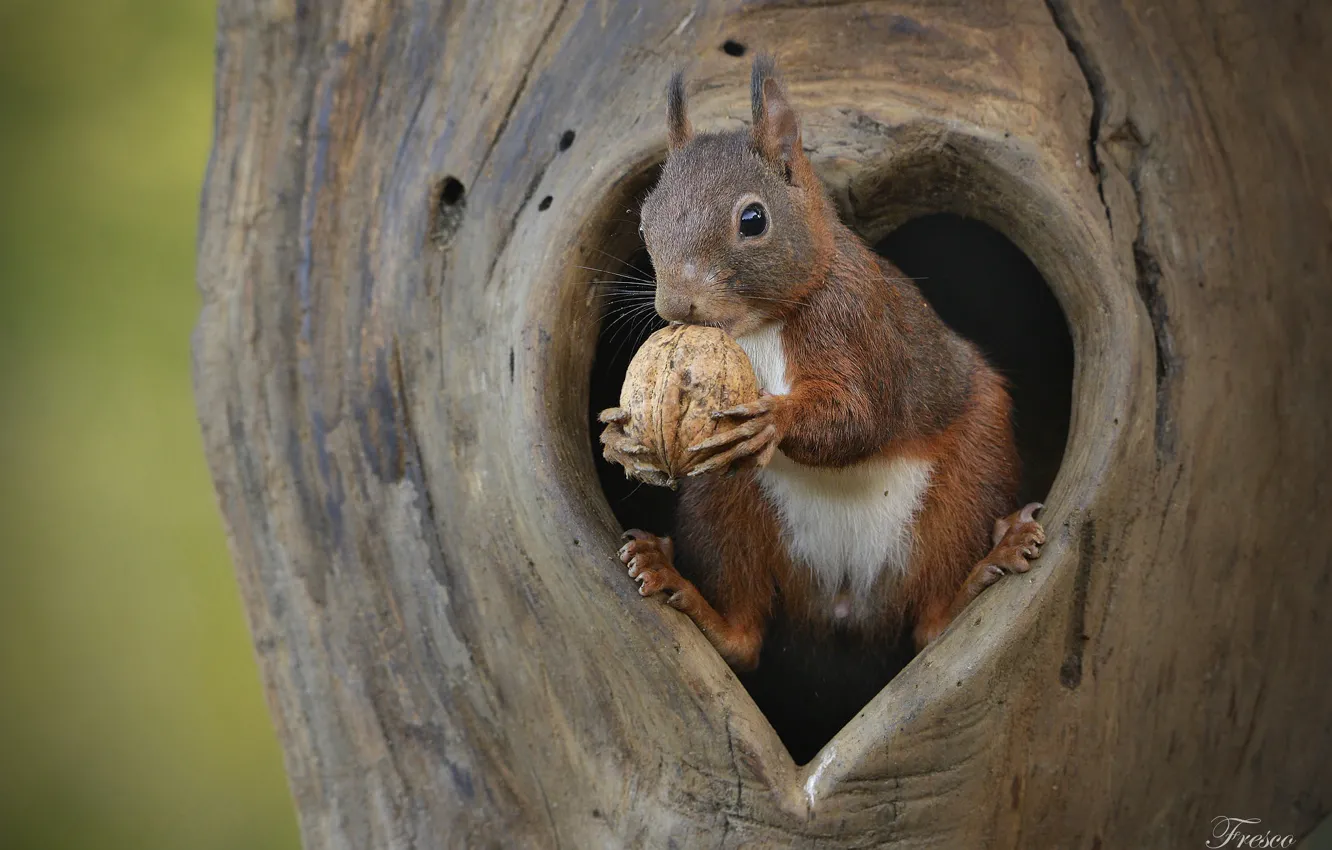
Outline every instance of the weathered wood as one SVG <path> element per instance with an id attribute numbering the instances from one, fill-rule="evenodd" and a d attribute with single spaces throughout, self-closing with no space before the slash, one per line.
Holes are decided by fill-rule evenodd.
<path id="1" fill-rule="evenodd" d="M 1332 562 L 1327 473 L 1332 367 L 1332 198 L 1326 4 L 1120 0 L 850 3 L 389 3 L 376 0 L 223 0 L 219 23 L 216 139 L 202 207 L 195 370 L 205 441 L 307 847 L 334 848 L 461 846 L 1176 846 L 1206 839 L 1214 815 L 1259 817 L 1276 832 L 1302 834 L 1332 807 L 1332 690 L 1321 657 L 1332 636 L 1324 605 Z M 872 239 L 923 212 L 956 211 L 1000 228 L 1038 264 L 1070 317 L 1077 357 L 1070 445 L 1044 519 L 1052 537 L 1036 570 L 998 585 L 898 677 L 808 766 L 797 766 L 709 644 L 674 610 L 639 599 L 613 556 L 618 530 L 595 480 L 587 428 L 587 382 L 599 319 L 587 284 L 625 202 L 664 151 L 663 82 L 677 63 L 690 62 L 696 128 L 734 127 L 744 118 L 746 62 L 718 49 L 725 39 L 778 52 L 815 161 L 846 214 Z"/>

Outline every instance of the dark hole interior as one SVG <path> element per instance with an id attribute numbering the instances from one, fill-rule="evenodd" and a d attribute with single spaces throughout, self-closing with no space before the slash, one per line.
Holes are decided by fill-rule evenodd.
<path id="1" fill-rule="evenodd" d="M 728 55 L 735 57 L 742 57 L 746 52 L 747 48 L 742 44 L 733 40 L 726 40 L 723 44 L 721 49 Z"/>
<path id="2" fill-rule="evenodd" d="M 1015 407 L 1014 426 L 1023 462 L 1022 501 L 1043 499 L 1059 468 L 1067 436 L 1071 406 L 1073 347 L 1063 312 L 1036 267 L 1011 241 L 983 223 L 951 214 L 936 214 L 909 221 L 874 246 L 916 282 L 926 297 L 949 325 L 977 344 L 1009 381 Z M 908 635 L 890 645 L 868 645 L 850 639 L 812 644 L 779 620 L 770 624 L 758 670 L 740 678 L 798 763 L 810 760 L 913 656 Z M 628 362 L 643 339 L 664 324 L 651 309 L 651 289 L 633 281 L 603 299 L 607 304 L 591 377 L 590 425 L 598 475 L 609 504 L 622 526 L 669 534 L 674 526 L 675 493 L 626 479 L 622 470 L 604 461 L 596 440 L 602 429 L 594 417 L 602 409 L 616 405 Z M 607 261 L 616 277 L 652 280 L 651 258 L 641 248 L 621 264 Z"/>
<path id="3" fill-rule="evenodd" d="M 548 210 L 553 201 L 553 196 L 546 195 L 538 204 L 538 210 L 543 211 Z"/>
<path id="4" fill-rule="evenodd" d="M 978 345 L 989 361 L 1007 378 L 1014 408 L 1014 429 L 1023 466 L 1019 500 L 1023 503 L 1045 499 L 1061 465 L 1068 433 L 1072 403 L 1073 343 L 1059 303 L 1033 263 L 1006 236 L 978 221 L 951 214 L 936 214 L 911 220 L 880 241 L 874 249 L 916 280 L 923 294 L 949 326 Z"/>
<path id="5" fill-rule="evenodd" d="M 464 186 L 457 178 L 450 176 L 445 178 L 442 184 L 439 195 L 440 204 L 443 206 L 455 206 L 461 201 L 465 191 Z"/>
<path id="6" fill-rule="evenodd" d="M 449 244 L 462 223 L 465 211 L 465 187 L 456 177 L 447 176 L 437 184 L 431 197 L 430 224 L 429 234 L 432 242 L 441 249 Z"/>
<path id="7" fill-rule="evenodd" d="M 560 151 L 568 150 L 572 145 L 575 139 L 575 132 L 570 129 L 563 132 L 560 138 L 558 145 Z"/>

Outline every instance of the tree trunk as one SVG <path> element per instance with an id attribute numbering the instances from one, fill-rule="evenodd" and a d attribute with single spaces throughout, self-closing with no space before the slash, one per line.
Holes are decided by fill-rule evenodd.
<path id="1" fill-rule="evenodd" d="M 1216 816 L 1263 818 L 1260 830 L 1303 835 L 1332 807 L 1332 713 L 1328 453 L 1332 372 L 1332 117 L 1327 105 L 1329 5 L 1312 3 L 1019 0 L 832 3 L 551 3 L 223 0 L 218 40 L 216 136 L 203 199 L 199 276 L 204 308 L 194 344 L 199 417 L 307 847 L 561 846 L 1102 847 L 1202 845 Z M 807 765 L 796 765 L 753 702 L 693 625 L 665 606 L 640 599 L 613 555 L 620 530 L 596 481 L 587 423 L 588 383 L 600 320 L 585 268 L 626 250 L 616 225 L 665 154 L 664 85 L 671 69 L 690 62 L 691 118 L 699 130 L 739 127 L 747 113 L 747 60 L 730 53 L 776 50 L 815 163 L 845 215 L 871 240 L 926 212 L 957 212 L 999 228 L 1039 266 L 1067 315 L 1076 352 L 1071 433 L 1044 519 L 1051 539 L 1034 570 L 993 587 Z"/>

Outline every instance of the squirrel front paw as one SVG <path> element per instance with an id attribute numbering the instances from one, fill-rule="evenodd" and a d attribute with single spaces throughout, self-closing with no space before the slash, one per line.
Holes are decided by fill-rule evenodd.
<path id="1" fill-rule="evenodd" d="M 712 418 L 739 420 L 739 424 L 718 433 L 694 446 L 689 446 L 689 451 L 695 453 L 729 447 L 694 467 L 687 474 L 692 477 L 733 466 L 764 467 L 770 462 L 784 436 L 777 414 L 780 397 L 765 393 L 753 402 L 714 413 Z"/>
<path id="2" fill-rule="evenodd" d="M 618 406 L 601 411 L 597 420 L 606 425 L 599 439 L 603 447 L 603 458 L 624 468 L 627 475 L 657 486 L 671 486 L 670 475 L 649 460 L 650 450 L 625 432 L 624 426 L 631 418 L 631 414 Z"/>

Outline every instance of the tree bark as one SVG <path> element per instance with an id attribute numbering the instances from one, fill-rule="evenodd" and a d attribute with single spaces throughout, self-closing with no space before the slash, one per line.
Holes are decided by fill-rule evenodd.
<path id="1" fill-rule="evenodd" d="M 1332 175 L 1328 4 L 1122 0 L 691 3 L 222 0 L 218 34 L 216 132 L 202 203 L 195 378 L 206 449 L 308 848 L 499 846 L 1119 847 L 1201 844 L 1215 816 L 1257 817 L 1275 833 L 1303 835 L 1332 808 L 1332 695 L 1327 666 L 1332 489 L 1327 483 L 1332 365 Z M 778 53 L 814 161 L 844 213 L 868 239 L 926 212 L 954 211 L 998 227 L 1036 262 L 1069 318 L 1077 355 L 1069 445 L 1044 518 L 1051 539 L 1035 569 L 989 590 L 947 634 L 903 671 L 808 765 L 796 766 L 728 668 L 682 615 L 638 596 L 614 556 L 619 531 L 593 474 L 587 384 L 600 316 L 588 292 L 599 250 L 616 249 L 614 225 L 665 151 L 664 92 L 669 71 L 689 62 L 695 128 L 735 128 L 747 116 L 747 60 L 720 50 L 724 40 Z"/>

